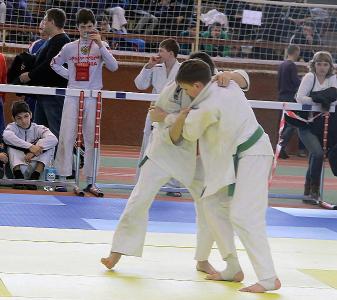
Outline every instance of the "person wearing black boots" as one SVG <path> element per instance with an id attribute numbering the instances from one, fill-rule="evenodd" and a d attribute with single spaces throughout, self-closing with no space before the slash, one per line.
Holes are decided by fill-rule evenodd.
<path id="1" fill-rule="evenodd" d="M 303 104 L 313 104 L 320 103 L 323 110 L 328 111 L 331 103 L 337 101 L 337 81 L 332 57 L 329 52 L 321 51 L 316 53 L 313 58 L 309 63 L 310 72 L 303 77 L 296 96 L 296 101 Z M 309 112 L 308 120 L 310 124 L 299 127 L 299 136 L 309 153 L 309 164 L 306 176 L 304 191 L 305 198 L 302 202 L 309 204 L 316 204 L 320 197 L 320 180 L 324 157 L 324 153 L 322 145 L 323 137 L 323 129 L 324 117 L 318 113 L 313 114 Z M 333 147 L 337 136 L 336 127 L 337 122 L 336 113 L 332 113 L 329 120 L 328 141 L 328 148 Z"/>

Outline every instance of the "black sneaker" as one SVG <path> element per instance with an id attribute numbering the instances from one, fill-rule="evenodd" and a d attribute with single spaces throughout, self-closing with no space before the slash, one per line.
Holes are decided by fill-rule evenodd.
<path id="1" fill-rule="evenodd" d="M 289 156 L 285 150 L 283 149 L 281 149 L 279 154 L 279 158 L 282 159 L 288 159 L 289 157 Z"/>
<path id="2" fill-rule="evenodd" d="M 312 184 L 308 181 L 306 181 L 305 184 L 304 194 L 304 198 L 302 201 L 303 203 L 311 205 L 318 205 L 319 195 L 319 185 Z"/>
<path id="3" fill-rule="evenodd" d="M 179 192 L 167 192 L 166 195 L 172 197 L 182 197 L 182 194 Z"/>
<path id="4" fill-rule="evenodd" d="M 304 199 L 301 201 L 305 204 L 312 205 L 318 205 L 318 201 L 313 199 L 307 198 L 309 199 Z"/>
<path id="5" fill-rule="evenodd" d="M 84 189 L 83 187 L 83 191 L 86 192 L 90 192 L 91 187 L 92 189 L 92 184 L 88 184 Z"/>
<path id="6" fill-rule="evenodd" d="M 24 176 L 22 172 L 20 171 L 22 170 L 15 170 L 13 171 L 14 179 L 24 179 Z M 13 184 L 13 189 L 24 190 L 28 189 L 26 184 Z"/>
<path id="7" fill-rule="evenodd" d="M 88 192 L 93 194 L 99 197 L 103 197 L 104 195 L 104 193 L 97 187 L 96 186 L 93 190 L 92 184 L 88 184 L 87 187 L 86 186 L 83 190 L 84 192 Z"/>
<path id="8" fill-rule="evenodd" d="M 64 186 L 56 186 L 55 188 L 55 192 L 67 192 L 67 188 Z"/>

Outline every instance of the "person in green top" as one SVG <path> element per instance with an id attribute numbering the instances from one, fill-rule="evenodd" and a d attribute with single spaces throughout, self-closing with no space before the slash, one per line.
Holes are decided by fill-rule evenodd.
<path id="1" fill-rule="evenodd" d="M 215 40 L 229 40 L 229 34 L 225 31 L 222 29 L 222 25 L 221 24 L 216 22 L 211 25 L 210 25 L 208 30 L 201 33 L 201 37 L 204 38 L 211 38 Z M 213 44 L 203 44 L 202 46 L 202 50 L 208 54 L 213 57 L 219 56 L 221 57 L 225 57 L 230 55 L 230 48 L 229 46 Z"/>
<path id="2" fill-rule="evenodd" d="M 196 37 L 196 21 L 192 20 L 189 24 L 188 29 L 181 32 L 180 31 L 180 36 L 185 37 Z M 180 54 L 187 55 L 189 55 L 192 51 L 192 45 L 191 43 L 188 43 L 184 44 L 180 44 Z"/>

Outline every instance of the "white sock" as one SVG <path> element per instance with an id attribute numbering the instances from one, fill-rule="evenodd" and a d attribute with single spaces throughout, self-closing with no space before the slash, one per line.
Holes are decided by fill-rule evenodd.
<path id="1" fill-rule="evenodd" d="M 242 271 L 241 267 L 238 260 L 237 256 L 231 255 L 229 255 L 226 259 L 227 265 L 226 269 L 220 273 L 223 280 L 228 281 L 232 281 L 237 273 Z"/>
<path id="2" fill-rule="evenodd" d="M 275 275 L 274 277 L 267 279 L 261 280 L 257 283 L 260 285 L 267 291 L 275 290 L 275 281 L 277 278 Z"/>

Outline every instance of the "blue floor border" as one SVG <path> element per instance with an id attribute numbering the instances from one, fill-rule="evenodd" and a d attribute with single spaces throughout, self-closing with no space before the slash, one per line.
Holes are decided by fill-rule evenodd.
<path id="1" fill-rule="evenodd" d="M 126 204 L 126 199 L 110 198 L 79 198 L 74 196 L 0 194 L 0 226 L 52 228 L 97 230 L 114 230 L 121 214 Z M 268 208 L 267 215 L 267 231 L 269 237 L 337 240 L 337 211 L 330 211 L 318 209 L 284 208 Z M 182 233 L 196 233 L 194 204 L 190 202 L 168 201 L 159 200 L 153 203 L 150 212 L 148 231 L 155 232 Z"/>

